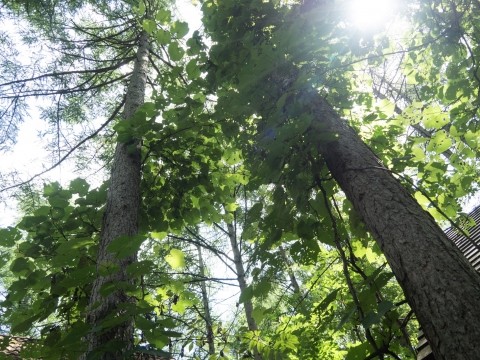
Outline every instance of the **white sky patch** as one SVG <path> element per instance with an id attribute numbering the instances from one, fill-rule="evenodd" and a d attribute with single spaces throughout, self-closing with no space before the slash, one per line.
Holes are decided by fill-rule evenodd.
<path id="1" fill-rule="evenodd" d="M 370 30 L 387 25 L 396 14 L 399 6 L 399 0 L 350 0 L 347 2 L 348 10 L 348 15 L 349 21 L 361 30 Z"/>
<path id="2" fill-rule="evenodd" d="M 189 32 L 186 38 L 190 37 L 194 31 L 201 29 L 203 25 L 202 22 L 202 14 L 199 2 L 190 0 L 181 0 L 176 2 L 176 9 L 175 13 L 180 19 L 187 22 L 189 26 Z"/>

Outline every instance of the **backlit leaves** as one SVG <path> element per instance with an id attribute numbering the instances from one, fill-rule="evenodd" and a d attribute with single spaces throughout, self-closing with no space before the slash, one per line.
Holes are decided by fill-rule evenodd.
<path id="1" fill-rule="evenodd" d="M 179 269 L 184 267 L 185 265 L 185 257 L 183 252 L 179 249 L 171 249 L 169 253 L 165 258 L 165 261 L 174 269 Z"/>

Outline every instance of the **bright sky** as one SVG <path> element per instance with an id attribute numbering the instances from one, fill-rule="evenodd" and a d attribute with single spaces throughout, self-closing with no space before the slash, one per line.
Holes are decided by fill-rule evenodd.
<path id="1" fill-rule="evenodd" d="M 22 180 L 25 180 L 51 166 L 54 161 L 50 156 L 51 153 L 45 148 L 45 141 L 40 134 L 46 130 L 46 124 L 40 117 L 38 109 L 39 100 L 31 98 L 29 102 L 29 107 L 28 116 L 20 126 L 17 141 L 11 152 L 0 154 L 0 171 L 3 173 L 8 173 L 12 171 L 18 171 Z M 202 25 L 199 5 L 194 6 L 191 0 L 177 0 L 175 14 L 178 18 L 189 23 L 190 36 L 196 30 L 200 29 Z M 59 166 L 41 177 L 41 179 L 47 182 L 53 180 L 65 185 L 71 180 L 77 176 L 74 173 L 74 163 L 66 161 Z M 8 31 L 16 40 L 16 44 L 19 48 L 20 52 L 17 61 L 27 65 L 30 61 L 32 49 L 23 46 L 19 36 L 15 33 L 17 25 L 7 19 L 0 18 L 0 26 Z M 0 218 L 0 227 L 13 225 L 18 218 L 16 208 L 17 204 L 14 200 L 10 200 L 7 204 L 0 204 L 0 211 L 2 215 Z M 36 47 L 34 52 L 39 52 L 42 47 Z M 91 183 L 94 179 L 87 179 Z M 95 179 L 100 182 L 100 178 Z"/>
<path id="2" fill-rule="evenodd" d="M 348 17 L 353 24 L 360 29 L 365 30 L 371 30 L 385 25 L 396 15 L 400 0 L 347 0 L 348 5 Z"/>

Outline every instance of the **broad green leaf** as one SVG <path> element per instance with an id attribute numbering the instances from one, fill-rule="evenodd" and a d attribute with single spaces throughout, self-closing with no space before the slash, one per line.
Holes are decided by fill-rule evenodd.
<path id="1" fill-rule="evenodd" d="M 23 257 L 17 257 L 12 263 L 10 266 L 10 270 L 15 273 L 20 274 L 25 274 L 29 272 L 33 269 L 33 265 L 30 261 Z"/>
<path id="2" fill-rule="evenodd" d="M 12 333 L 23 333 L 30 329 L 35 321 L 37 321 L 40 315 L 36 315 L 18 323 L 13 323 L 11 329 Z"/>
<path id="3" fill-rule="evenodd" d="M 193 304 L 193 301 L 190 300 L 182 296 L 172 305 L 171 306 L 172 310 L 175 311 L 181 315 L 183 315 L 184 314 L 186 309 Z"/>
<path id="4" fill-rule="evenodd" d="M 480 147 L 480 131 L 477 131 L 473 132 L 472 130 L 468 130 L 464 135 L 465 140 L 470 147 L 475 150 L 478 150 Z"/>
<path id="5" fill-rule="evenodd" d="M 8 248 L 14 246 L 15 242 L 21 239 L 21 234 L 19 230 L 13 227 L 8 227 L 6 228 L 0 228 L 0 246 L 2 246 Z"/>
<path id="6" fill-rule="evenodd" d="M 446 131 L 442 130 L 436 133 L 431 139 L 427 147 L 427 150 L 436 152 L 437 154 L 441 154 L 452 146 L 452 140 L 448 137 Z"/>
<path id="7" fill-rule="evenodd" d="M 156 39 L 160 45 L 165 45 L 169 44 L 171 40 L 171 36 L 169 32 L 162 29 L 158 29 L 156 33 Z"/>
<path id="8" fill-rule="evenodd" d="M 149 34 L 151 34 L 155 31 L 156 27 L 156 25 L 155 21 L 148 19 L 144 19 L 142 23 L 142 26 L 145 31 Z"/>
<path id="9" fill-rule="evenodd" d="M 253 310 L 252 315 L 255 320 L 257 323 L 258 324 L 264 319 L 265 315 L 265 308 L 264 308 L 261 306 L 256 306 Z"/>
<path id="10" fill-rule="evenodd" d="M 184 54 L 184 50 L 181 48 L 179 46 L 177 42 L 172 42 L 168 47 L 168 52 L 170 57 L 172 61 L 178 61 L 182 59 Z"/>
<path id="11" fill-rule="evenodd" d="M 178 38 L 182 38 L 187 34 L 189 30 L 188 23 L 179 21 L 175 21 L 172 25 L 171 29 L 176 34 Z"/>
<path id="12" fill-rule="evenodd" d="M 76 193 L 80 195 L 81 196 L 85 196 L 88 191 L 90 186 L 85 179 L 77 178 L 70 182 L 69 188 L 72 193 Z"/>
<path id="13" fill-rule="evenodd" d="M 417 161 L 423 161 L 425 158 L 425 153 L 423 149 L 418 146 L 413 146 L 411 150 L 412 154 L 414 155 L 414 159 Z"/>
<path id="14" fill-rule="evenodd" d="M 186 68 L 187 75 L 190 80 L 193 80 L 197 78 L 201 75 L 201 71 L 198 65 L 197 66 L 197 61 L 196 59 L 192 59 L 187 63 Z"/>
<path id="15" fill-rule="evenodd" d="M 446 99 L 451 101 L 456 99 L 457 97 L 458 85 L 454 83 L 451 83 L 445 86 L 444 94 L 445 98 Z"/>
<path id="16" fill-rule="evenodd" d="M 150 260 L 141 260 L 143 261 L 138 261 L 128 265 L 126 270 L 129 275 L 133 277 L 138 277 L 149 274 L 155 268 L 155 264 Z"/>
<path id="17" fill-rule="evenodd" d="M 141 244 L 145 241 L 144 237 L 140 235 L 134 236 L 122 236 L 114 240 L 108 245 L 107 250 L 115 254 L 121 259 L 134 254 L 140 249 Z"/>
<path id="18" fill-rule="evenodd" d="M 329 293 L 315 309 L 315 311 L 319 311 L 321 312 L 325 311 L 332 302 L 336 299 L 337 295 L 340 290 L 340 288 L 338 288 Z"/>
<path id="19" fill-rule="evenodd" d="M 241 293 L 239 299 L 239 303 L 244 303 L 244 302 L 252 299 L 253 295 L 253 288 L 250 284 L 250 286 L 247 286 Z"/>
<path id="20" fill-rule="evenodd" d="M 168 10 L 161 7 L 155 14 L 155 18 L 158 22 L 162 24 L 166 24 L 170 22 L 171 20 L 171 12 Z"/>
<path id="21" fill-rule="evenodd" d="M 54 182 L 49 184 L 44 185 L 43 195 L 46 197 L 47 197 L 61 190 L 61 188 L 58 182 Z"/>
<path id="22" fill-rule="evenodd" d="M 238 204 L 234 203 L 230 203 L 225 205 L 225 210 L 228 212 L 233 212 L 238 208 Z"/>
<path id="23" fill-rule="evenodd" d="M 161 328 L 155 328 L 147 332 L 145 330 L 144 335 L 149 343 L 153 345 L 156 349 L 161 349 L 166 346 L 169 342 L 170 341 L 168 337 Z"/>
<path id="24" fill-rule="evenodd" d="M 267 297 L 270 290 L 272 286 L 271 281 L 268 279 L 264 279 L 258 283 L 254 285 L 253 290 L 253 295 L 256 297 L 262 298 Z"/>
<path id="25" fill-rule="evenodd" d="M 364 343 L 357 345 L 353 347 L 349 348 L 348 352 L 345 358 L 345 360 L 364 360 L 370 354 L 371 348 L 370 344 L 368 342 L 364 342 Z"/>
<path id="26" fill-rule="evenodd" d="M 172 249 L 169 253 L 165 258 L 165 260 L 174 270 L 182 268 L 185 266 L 185 256 L 183 252 L 179 249 Z"/>
<path id="27" fill-rule="evenodd" d="M 150 235 L 153 239 L 159 240 L 163 240 L 168 234 L 168 232 L 151 232 Z"/>
<path id="28" fill-rule="evenodd" d="M 144 331 L 152 330 L 158 326 L 154 321 L 148 320 L 143 316 L 141 315 L 139 315 L 135 317 L 135 324 L 137 329 Z"/>
<path id="29" fill-rule="evenodd" d="M 422 114 L 422 124 L 428 129 L 440 129 L 444 126 L 449 123 L 449 115 L 443 111 L 439 106 L 432 106 L 425 109 Z"/>
<path id="30" fill-rule="evenodd" d="M 382 300 L 378 305 L 378 312 L 379 316 L 383 316 L 384 315 L 389 311 L 395 307 L 394 303 L 391 303 L 393 302 L 386 300 Z"/>

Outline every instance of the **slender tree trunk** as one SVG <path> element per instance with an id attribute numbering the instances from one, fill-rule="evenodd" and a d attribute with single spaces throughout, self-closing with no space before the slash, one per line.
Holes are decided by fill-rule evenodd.
<path id="1" fill-rule="evenodd" d="M 286 253 L 285 249 L 281 246 L 280 247 L 280 253 L 284 262 L 286 266 L 292 288 L 294 293 L 297 294 L 301 294 L 300 287 L 296 279 L 295 275 L 293 271 L 291 262 Z"/>
<path id="2" fill-rule="evenodd" d="M 241 255 L 240 248 L 237 241 L 235 228 L 232 223 L 227 224 L 227 229 L 234 257 L 235 267 L 238 281 L 241 292 L 243 293 L 247 287 L 245 276 L 245 270 L 243 266 L 243 261 Z M 244 303 L 244 309 L 247 322 L 248 329 L 252 332 L 258 330 L 256 322 L 253 316 L 253 305 L 251 299 L 247 299 Z M 254 349 L 254 356 L 255 360 L 260 360 L 262 359 L 260 355 L 256 349 Z"/>
<path id="3" fill-rule="evenodd" d="M 122 236 L 132 236 L 137 234 L 138 228 L 138 215 L 140 203 L 140 166 L 141 158 L 140 153 L 139 140 L 129 144 L 118 143 L 116 147 L 101 235 L 97 258 L 97 277 L 94 283 L 90 300 L 90 309 L 87 315 L 87 321 L 93 328 L 87 339 L 88 343 L 88 352 L 84 356 L 95 354 L 95 359 L 122 359 L 133 347 L 133 317 L 127 315 L 127 319 L 106 329 L 98 330 L 104 321 L 113 319 L 118 316 L 125 316 L 134 299 L 126 293 L 125 289 L 134 282 L 126 272 L 127 266 L 136 260 L 136 253 L 120 260 L 108 250 L 108 245 L 114 240 Z M 123 120 L 130 119 L 144 100 L 147 74 L 148 36 L 144 31 L 140 36 L 138 49 L 133 71 L 127 91 Z M 106 275 L 101 274 L 102 269 L 113 266 L 119 269 L 113 273 Z"/>
<path id="4" fill-rule="evenodd" d="M 319 148 L 333 176 L 361 216 L 385 255 L 423 329 L 437 360 L 470 360 L 479 358 L 478 342 L 480 338 L 480 276 L 443 232 L 428 213 L 424 211 L 397 179 L 384 167 L 376 156 L 361 140 L 358 136 L 338 115 L 326 101 L 316 94 L 312 94 L 310 100 L 311 109 L 318 132 L 329 132 L 338 135 L 335 141 L 319 143 Z"/>
<path id="5" fill-rule="evenodd" d="M 204 318 L 206 326 L 206 330 L 208 347 L 208 352 L 211 356 L 215 354 L 215 348 L 213 328 L 212 324 L 213 324 L 211 316 L 208 295 L 205 281 L 202 281 L 201 283 L 202 303 L 203 301 Z M 197 245 L 197 250 L 198 254 L 200 275 L 205 278 L 205 268 L 201 249 L 200 245 Z"/>

